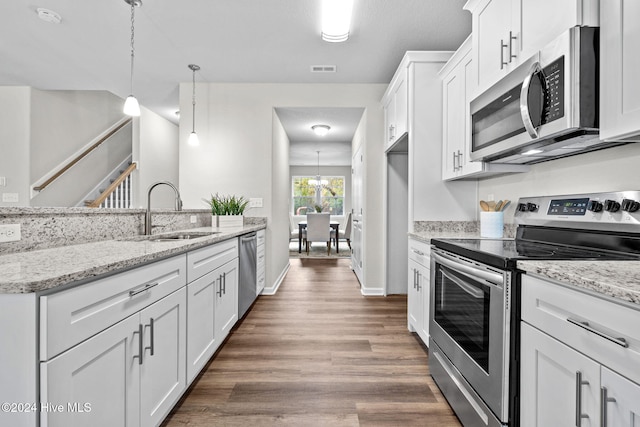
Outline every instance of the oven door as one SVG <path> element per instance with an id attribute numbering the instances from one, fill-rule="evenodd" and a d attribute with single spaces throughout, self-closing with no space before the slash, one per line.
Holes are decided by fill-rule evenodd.
<path id="1" fill-rule="evenodd" d="M 510 308 L 508 301 L 510 286 L 510 274 L 463 257 L 434 248 L 431 255 L 431 288 L 430 333 L 433 340 L 471 386 L 498 418 L 504 422 L 508 419 L 508 408 Z"/>

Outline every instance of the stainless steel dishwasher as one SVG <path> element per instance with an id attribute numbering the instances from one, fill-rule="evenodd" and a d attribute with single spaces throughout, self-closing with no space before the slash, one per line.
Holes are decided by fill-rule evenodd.
<path id="1" fill-rule="evenodd" d="M 239 283 L 238 306 L 238 319 L 241 319 L 257 297 L 256 285 L 257 257 L 257 234 L 254 232 L 239 237 Z"/>

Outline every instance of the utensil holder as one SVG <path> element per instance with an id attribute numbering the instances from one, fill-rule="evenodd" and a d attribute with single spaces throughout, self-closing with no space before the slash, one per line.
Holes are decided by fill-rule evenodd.
<path id="1" fill-rule="evenodd" d="M 480 236 L 486 238 L 503 238 L 504 222 L 504 213 L 500 211 L 500 212 L 490 212 L 481 211 L 480 214 Z"/>

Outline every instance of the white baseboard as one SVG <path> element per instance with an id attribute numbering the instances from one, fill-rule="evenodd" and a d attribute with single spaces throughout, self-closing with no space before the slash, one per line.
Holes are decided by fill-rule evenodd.
<path id="1" fill-rule="evenodd" d="M 363 286 L 361 286 L 361 294 L 364 296 L 386 296 L 383 288 L 367 288 Z"/>
<path id="2" fill-rule="evenodd" d="M 278 289 L 285 277 L 290 268 L 290 263 L 288 262 L 283 270 L 273 285 L 269 287 L 265 287 L 261 293 L 261 295 L 275 295 Z"/>

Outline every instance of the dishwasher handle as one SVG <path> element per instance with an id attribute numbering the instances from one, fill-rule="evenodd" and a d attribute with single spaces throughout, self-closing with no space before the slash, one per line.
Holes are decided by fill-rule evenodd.
<path id="1" fill-rule="evenodd" d="M 257 240 L 257 232 L 256 234 L 255 232 L 250 234 L 241 236 L 241 239 L 240 239 L 242 243 L 246 243 Z"/>

